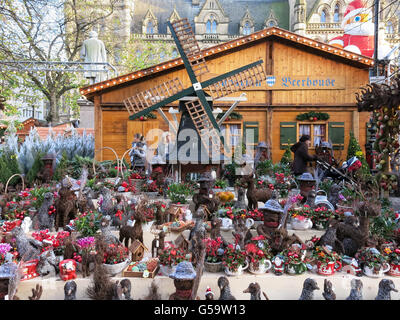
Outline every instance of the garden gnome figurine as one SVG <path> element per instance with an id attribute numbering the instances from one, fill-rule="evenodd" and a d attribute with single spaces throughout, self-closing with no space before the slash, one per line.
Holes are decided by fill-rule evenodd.
<path id="1" fill-rule="evenodd" d="M 273 233 L 278 227 L 281 220 L 281 217 L 284 211 L 278 201 L 271 199 L 265 203 L 264 207 L 257 208 L 262 212 L 264 220 L 264 224 L 258 226 L 256 230 L 257 230 L 258 235 L 264 235 L 267 239 L 271 239 Z"/>
<path id="2" fill-rule="evenodd" d="M 316 185 L 316 180 L 311 173 L 305 172 L 307 173 L 303 173 L 297 180 L 299 181 L 300 187 L 300 193 L 302 197 L 303 195 L 303 202 L 306 202 L 310 191 L 314 189 Z"/>
<path id="3" fill-rule="evenodd" d="M 183 261 L 178 264 L 176 268 L 175 272 L 169 275 L 170 278 L 174 279 L 174 285 L 177 291 L 169 296 L 169 300 L 190 300 L 194 283 L 194 279 L 196 278 L 196 273 L 191 262 Z"/>
<path id="4" fill-rule="evenodd" d="M 81 58 L 87 63 L 99 63 L 101 62 L 106 63 L 107 59 L 105 47 L 103 42 L 97 38 L 97 32 L 92 30 L 89 34 L 89 39 L 87 39 L 83 42 L 82 47 L 80 53 Z M 95 72 L 89 71 L 85 73 L 85 77 L 91 80 L 91 84 L 99 82 L 106 80 L 106 71 L 100 72 Z M 105 70 L 104 66 L 94 65 L 89 65 L 86 69 L 93 70 Z"/>
<path id="5" fill-rule="evenodd" d="M 272 261 L 273 266 L 273 270 L 276 275 L 282 275 L 284 272 L 284 262 L 283 258 L 278 255 L 277 256 L 276 255 Z"/>
<path id="6" fill-rule="evenodd" d="M 206 300 L 214 300 L 214 293 L 212 292 L 210 287 L 207 287 L 205 295 Z"/>

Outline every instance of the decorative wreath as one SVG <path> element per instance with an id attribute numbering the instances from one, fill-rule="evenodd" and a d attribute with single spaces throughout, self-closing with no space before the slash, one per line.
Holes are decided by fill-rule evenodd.
<path id="1" fill-rule="evenodd" d="M 330 117 L 328 113 L 324 113 L 311 111 L 312 112 L 309 112 L 297 115 L 296 119 L 300 121 L 309 120 L 309 121 L 328 120 Z"/>

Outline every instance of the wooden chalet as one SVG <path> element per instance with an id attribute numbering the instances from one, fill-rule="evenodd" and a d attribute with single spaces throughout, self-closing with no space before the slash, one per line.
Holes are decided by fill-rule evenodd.
<path id="1" fill-rule="evenodd" d="M 271 147 L 273 162 L 280 160 L 288 143 L 294 144 L 302 134 L 307 133 L 312 137 L 312 142 L 331 141 L 335 150 L 335 158 L 345 159 L 350 134 L 352 130 L 363 149 L 367 134 L 366 125 L 369 118 L 369 112 L 358 112 L 354 93 L 369 82 L 369 70 L 373 65 L 373 60 L 296 34 L 276 27 L 272 27 L 201 51 L 211 72 L 202 77 L 201 81 L 230 71 L 262 58 L 267 78 L 266 82 L 244 89 L 248 101 L 241 101 L 235 111 L 243 115 L 242 119 L 225 121 L 223 125 L 225 139 L 234 145 L 245 132 L 253 131 L 256 138 L 255 145 L 260 141 L 266 141 Z M 180 57 L 151 67 L 82 88 L 80 92 L 95 104 L 95 139 L 96 159 L 101 160 L 114 159 L 113 153 L 104 147 L 114 147 L 120 158 L 129 147 L 135 133 L 139 132 L 145 135 L 151 129 L 157 128 L 168 132 L 168 125 L 156 111 L 157 119 L 139 120 L 130 120 L 123 101 L 137 93 L 166 81 L 179 78 L 185 88 L 192 85 Z M 328 114 L 330 119 L 316 121 L 308 119 L 297 120 L 297 116 L 312 111 Z M 214 100 L 213 108 L 218 107 L 225 111 L 231 106 L 232 102 Z M 168 113 L 169 108 L 179 106 L 176 101 L 162 108 L 169 119 L 173 120 L 172 115 Z M 147 141 L 150 149 L 157 149 L 157 140 Z M 241 91 L 233 96 L 239 96 Z"/>

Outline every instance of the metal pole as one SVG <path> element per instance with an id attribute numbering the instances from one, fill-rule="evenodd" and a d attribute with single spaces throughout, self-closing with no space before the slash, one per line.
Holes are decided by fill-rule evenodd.
<path id="1" fill-rule="evenodd" d="M 378 42 L 379 22 L 379 0 L 375 0 L 374 7 L 375 18 L 374 21 L 375 25 L 374 26 L 375 31 L 374 36 L 374 76 L 378 76 Z"/>

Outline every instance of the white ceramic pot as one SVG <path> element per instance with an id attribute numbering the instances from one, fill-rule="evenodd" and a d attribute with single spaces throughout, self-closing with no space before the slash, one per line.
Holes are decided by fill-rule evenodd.
<path id="1" fill-rule="evenodd" d="M 365 265 L 363 269 L 363 273 L 367 276 L 373 278 L 379 278 L 384 276 L 384 272 L 385 273 L 390 270 L 390 266 L 388 263 L 384 263 L 384 264 L 380 266 L 379 270 L 374 270 L 374 268 L 371 268 L 366 265 Z"/>
<path id="2" fill-rule="evenodd" d="M 312 219 L 306 218 L 302 220 L 296 218 L 292 218 L 291 221 L 291 225 L 292 229 L 297 230 L 307 230 L 312 228 L 313 224 L 311 220 Z"/>
<path id="3" fill-rule="evenodd" d="M 269 260 L 264 260 L 264 262 L 263 263 L 259 262 L 258 264 L 258 268 L 254 268 L 254 263 L 250 262 L 249 264 L 248 271 L 253 274 L 262 274 L 266 273 L 271 269 L 272 265 L 271 261 Z"/>
<path id="4" fill-rule="evenodd" d="M 221 230 L 224 231 L 230 231 L 228 230 L 232 229 L 233 224 L 232 219 L 227 218 L 223 218 L 221 219 L 222 221 Z"/>
<path id="5" fill-rule="evenodd" d="M 388 273 L 390 275 L 396 277 L 400 277 L 400 265 L 391 263 L 390 265 L 390 269 Z"/>
<path id="6" fill-rule="evenodd" d="M 229 276 L 239 276 L 243 274 L 243 271 L 247 269 L 249 265 L 247 261 L 246 261 L 244 266 L 242 265 L 239 266 L 237 270 L 238 271 L 232 272 L 234 271 L 230 271 L 228 267 L 225 267 L 225 273 Z"/>
<path id="7" fill-rule="evenodd" d="M 123 271 L 130 262 L 130 259 L 126 259 L 126 260 L 120 263 L 114 264 L 104 264 L 103 262 L 103 265 L 106 269 L 109 275 L 114 276 Z"/>

